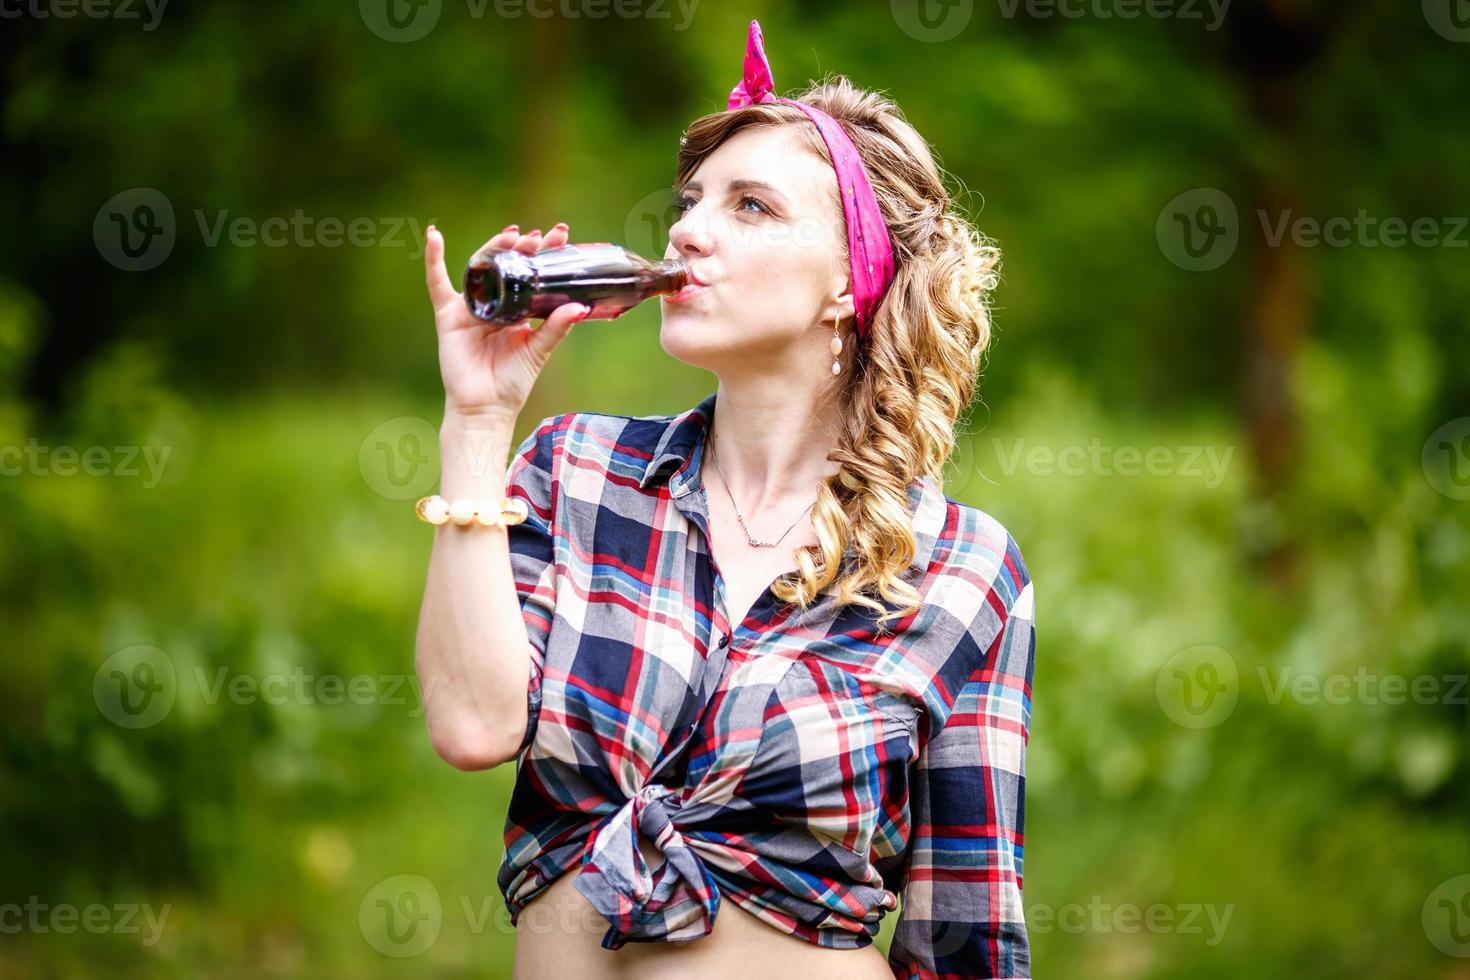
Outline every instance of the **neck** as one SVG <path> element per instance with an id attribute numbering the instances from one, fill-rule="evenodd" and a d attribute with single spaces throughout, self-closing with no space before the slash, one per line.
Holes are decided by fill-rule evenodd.
<path id="1" fill-rule="evenodd" d="M 788 514 L 814 501 L 819 484 L 839 468 L 825 458 L 835 445 L 839 429 L 836 407 L 831 396 L 791 385 L 788 378 L 771 377 L 739 383 L 720 380 L 712 426 L 720 475 L 746 517 L 762 514 Z"/>

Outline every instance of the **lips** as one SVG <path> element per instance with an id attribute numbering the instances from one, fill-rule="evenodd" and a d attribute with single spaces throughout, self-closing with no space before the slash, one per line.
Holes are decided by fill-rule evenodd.
<path id="1" fill-rule="evenodd" d="M 689 283 L 676 294 L 665 296 L 665 301 L 674 303 L 683 302 L 707 287 L 707 283 L 700 279 L 691 269 L 688 273 Z"/>

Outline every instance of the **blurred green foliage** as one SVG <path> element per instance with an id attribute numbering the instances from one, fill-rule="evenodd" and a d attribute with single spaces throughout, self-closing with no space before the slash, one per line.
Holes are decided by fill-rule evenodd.
<path id="1" fill-rule="evenodd" d="M 1004 251 L 995 346 L 948 477 L 949 494 L 995 514 L 1019 540 L 1038 590 L 1038 648 L 1028 769 L 1026 895 L 1037 977 L 1470 977 L 1470 962 L 1445 950 L 1470 919 L 1451 880 L 1470 873 L 1466 691 L 1453 686 L 1470 671 L 1470 500 L 1470 396 L 1466 233 L 1436 246 L 1270 244 L 1278 217 L 1435 219 L 1443 237 L 1470 211 L 1470 137 L 1461 123 L 1470 59 L 1426 3 L 1237 1 L 1218 30 L 1181 18 L 1047 17 L 1005 4 L 950 4 L 915 22 L 914 4 L 701 5 L 663 17 L 473 16 L 477 4 L 445 3 L 426 37 L 394 43 L 371 2 L 167 6 L 158 21 L 9 14 L 0 29 L 0 218 L 0 448 L 0 612 L 11 651 L 0 662 L 0 906 L 144 903 L 169 915 L 160 933 L 0 926 L 0 977 L 508 976 L 513 941 L 494 882 L 511 770 L 458 774 L 432 754 L 413 687 L 413 638 L 429 541 L 376 449 L 438 425 L 442 398 L 416 229 L 434 221 L 446 233 L 452 268 L 498 227 L 571 223 L 573 238 L 656 248 L 679 132 L 696 115 L 720 109 L 739 72 L 746 20 L 760 17 L 782 93 L 830 71 L 888 91 L 936 148 L 961 204 Z M 520 423 L 572 409 L 648 415 L 692 406 L 715 382 L 661 353 L 652 303 L 613 324 L 584 326 L 554 357 Z M 439 939 L 417 958 L 384 956 L 358 917 L 379 882 L 421 874 L 444 902 Z M 1237 251 L 1213 270 L 1186 271 L 1159 236 L 1166 204 L 1195 188 L 1219 188 L 1239 210 Z M 153 188 L 171 205 L 176 241 L 164 260 L 143 272 L 119 269 L 99 211 L 131 188 Z M 315 221 L 373 219 L 371 246 L 209 242 L 218 222 L 298 213 Z M 1201 646 L 1223 650 L 1234 707 L 1197 728 L 1166 688 L 1179 656 Z M 128 728 L 107 700 L 108 677 L 147 662 L 172 668 L 173 707 L 157 723 Z M 1392 704 L 1377 685 L 1340 699 L 1283 684 L 1362 675 L 1438 681 L 1438 696 Z M 320 678 L 363 679 L 373 697 L 332 704 Z M 1174 926 L 1130 928 L 1122 908 L 1164 909 Z M 936 43 L 913 25 L 966 16 L 958 36 Z M 249 685 L 295 675 L 309 686 L 273 700 Z M 1168 461 L 1131 475 L 1122 450 Z"/>

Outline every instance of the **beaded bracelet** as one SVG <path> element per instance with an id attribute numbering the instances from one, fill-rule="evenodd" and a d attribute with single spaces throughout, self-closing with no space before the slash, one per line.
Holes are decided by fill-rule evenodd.
<path id="1" fill-rule="evenodd" d="M 436 526 L 451 522 L 462 527 L 477 522 L 480 526 L 516 525 L 525 521 L 529 514 L 526 502 L 518 498 L 504 497 L 498 506 L 481 507 L 475 500 L 463 498 L 450 502 L 438 494 L 422 497 L 416 502 L 415 509 L 418 518 Z"/>

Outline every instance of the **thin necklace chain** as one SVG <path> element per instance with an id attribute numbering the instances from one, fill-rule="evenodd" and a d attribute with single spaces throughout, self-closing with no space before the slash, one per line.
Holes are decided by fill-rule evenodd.
<path id="1" fill-rule="evenodd" d="M 742 517 L 730 491 L 728 483 L 719 467 L 718 461 L 714 452 L 714 444 L 715 436 L 712 430 L 710 434 L 711 446 L 710 459 L 719 475 L 727 496 L 731 503 L 738 521 L 744 532 L 751 547 L 776 547 L 815 504 L 815 500 L 809 504 L 787 530 L 774 542 L 760 542 L 752 537 Z"/>

